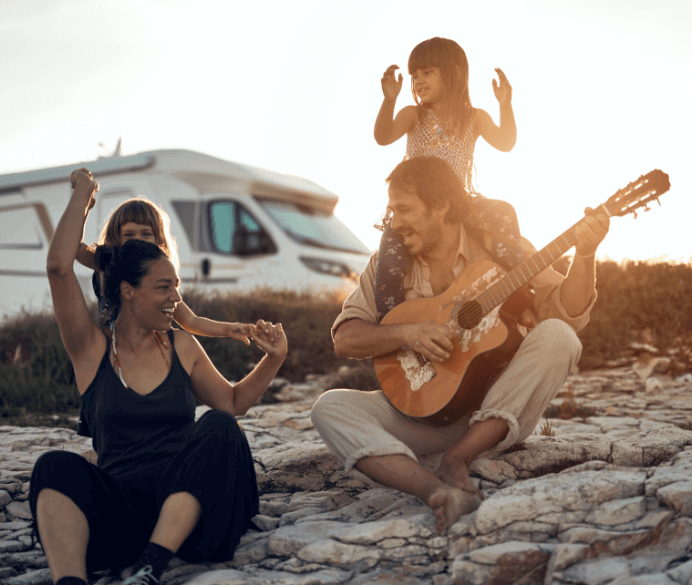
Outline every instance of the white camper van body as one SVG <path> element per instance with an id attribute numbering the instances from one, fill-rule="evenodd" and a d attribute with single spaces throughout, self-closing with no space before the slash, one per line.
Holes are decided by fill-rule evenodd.
<path id="1" fill-rule="evenodd" d="M 101 187 L 85 228 L 84 242 L 94 243 L 112 210 L 128 198 L 143 196 L 161 206 L 171 218 L 171 232 L 177 242 L 183 291 L 192 287 L 208 292 L 212 290 L 250 291 L 258 287 L 269 287 L 277 290 L 316 291 L 352 290 L 371 252 L 333 213 L 338 196 L 307 180 L 235 163 L 187 150 L 158 150 L 127 156 L 107 158 L 65 166 L 0 176 L 0 315 L 14 315 L 23 308 L 32 311 L 51 307 L 46 270 L 46 255 L 52 233 L 71 196 L 70 173 L 81 166 L 89 168 Z M 91 271 L 75 263 L 75 272 L 88 299 L 93 298 Z"/>

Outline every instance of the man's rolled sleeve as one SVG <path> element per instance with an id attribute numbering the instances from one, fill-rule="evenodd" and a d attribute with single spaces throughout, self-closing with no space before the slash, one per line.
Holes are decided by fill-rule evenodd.
<path id="1" fill-rule="evenodd" d="M 343 304 L 342 311 L 335 321 L 332 327 L 332 338 L 334 338 L 337 328 L 344 322 L 351 319 L 359 319 L 373 323 L 377 323 L 377 313 L 374 290 L 375 270 L 377 253 L 371 256 L 368 264 L 360 277 L 358 286 L 346 299 Z"/>
<path id="2" fill-rule="evenodd" d="M 574 316 L 569 315 L 563 305 L 561 299 L 561 295 L 562 281 L 561 283 L 545 288 L 542 292 L 536 289 L 537 301 L 541 295 L 542 299 L 538 305 L 538 322 L 543 321 L 547 319 L 554 318 L 560 319 L 569 325 L 575 332 L 579 332 L 588 324 L 590 317 L 590 313 L 596 301 L 597 294 L 594 288 L 592 295 L 586 308 L 580 315 Z"/>

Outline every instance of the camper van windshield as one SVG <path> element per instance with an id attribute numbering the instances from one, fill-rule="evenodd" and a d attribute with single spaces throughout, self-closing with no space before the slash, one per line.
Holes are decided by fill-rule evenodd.
<path id="1" fill-rule="evenodd" d="M 302 243 L 318 247 L 369 255 L 371 251 L 337 218 L 333 215 L 324 214 L 309 208 L 291 203 L 260 199 L 259 202 L 280 227 L 291 237 Z"/>

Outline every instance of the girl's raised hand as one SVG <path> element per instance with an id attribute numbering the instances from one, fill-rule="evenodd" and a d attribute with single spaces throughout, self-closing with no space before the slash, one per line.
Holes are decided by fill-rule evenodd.
<path id="1" fill-rule="evenodd" d="M 80 192 L 89 197 L 87 212 L 94 206 L 95 202 L 94 194 L 99 190 L 99 184 L 94 180 L 93 176 L 89 170 L 85 168 L 81 168 L 71 172 L 70 180 L 73 190 Z"/>
<path id="2" fill-rule="evenodd" d="M 253 340 L 270 358 L 279 357 L 283 360 L 287 353 L 288 344 L 286 336 L 280 323 L 275 325 L 270 322 L 259 320 L 254 328 L 254 332 L 250 335 Z"/>
<path id="3" fill-rule="evenodd" d="M 385 99 L 390 100 L 396 100 L 401 89 L 403 81 L 403 77 L 400 73 L 397 80 L 395 71 L 400 68 L 396 65 L 390 65 L 384 73 L 381 81 L 382 89 Z"/>
<path id="4" fill-rule="evenodd" d="M 512 88 L 505 74 L 500 68 L 496 68 L 495 70 L 499 78 L 499 86 L 496 79 L 492 79 L 493 90 L 496 98 L 501 105 L 503 105 L 511 103 L 512 95 Z"/>

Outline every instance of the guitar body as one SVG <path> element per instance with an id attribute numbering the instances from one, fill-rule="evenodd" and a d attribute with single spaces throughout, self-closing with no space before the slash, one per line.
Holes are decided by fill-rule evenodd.
<path id="1" fill-rule="evenodd" d="M 405 302 L 391 310 L 380 324 L 417 323 L 429 320 L 448 325 L 455 331 L 454 346 L 449 358 L 443 362 L 429 362 L 421 355 L 407 347 L 374 358 L 375 371 L 384 393 L 395 408 L 408 416 L 425 419 L 440 426 L 451 424 L 465 414 L 479 408 L 489 384 L 500 368 L 507 364 L 518 348 L 523 338 L 510 322 L 512 315 L 503 313 L 500 306 L 487 314 L 477 326 L 469 330 L 462 329 L 457 322 L 455 308 L 472 299 L 506 274 L 494 262 L 484 261 L 469 265 L 451 286 L 439 296 Z M 527 307 L 527 302 L 515 301 L 514 313 L 519 314 Z"/>

